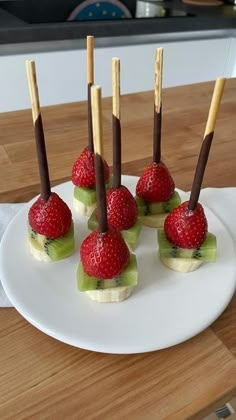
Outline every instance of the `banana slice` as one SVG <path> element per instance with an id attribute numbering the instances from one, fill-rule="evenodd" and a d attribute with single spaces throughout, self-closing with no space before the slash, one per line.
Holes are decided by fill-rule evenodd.
<path id="1" fill-rule="evenodd" d="M 95 202 L 92 206 L 88 206 L 86 205 L 82 202 L 78 200 L 74 197 L 73 198 L 73 204 L 74 208 L 80 215 L 90 217 L 96 207 L 96 203 Z"/>
<path id="2" fill-rule="evenodd" d="M 181 272 L 191 272 L 196 270 L 202 263 L 202 261 L 197 260 L 189 258 L 168 258 L 160 257 L 160 259 L 165 266 L 173 270 Z"/>
<path id="3" fill-rule="evenodd" d="M 28 243 L 30 251 L 30 252 L 34 258 L 40 261 L 49 262 L 51 262 L 52 261 L 48 254 L 43 250 L 39 248 L 36 247 L 32 242 L 30 238 L 28 238 Z"/>
<path id="4" fill-rule="evenodd" d="M 122 301 L 126 299 L 131 295 L 133 288 L 134 287 L 117 287 L 108 289 L 100 290 L 93 290 L 84 292 L 91 298 L 91 299 L 95 301 L 104 303 L 113 302 L 118 302 Z"/>
<path id="5" fill-rule="evenodd" d="M 164 222 L 168 214 L 169 213 L 163 213 L 165 214 L 160 214 L 143 216 L 139 216 L 140 221 L 141 219 L 142 224 L 149 227 L 160 228 L 164 226 Z"/>

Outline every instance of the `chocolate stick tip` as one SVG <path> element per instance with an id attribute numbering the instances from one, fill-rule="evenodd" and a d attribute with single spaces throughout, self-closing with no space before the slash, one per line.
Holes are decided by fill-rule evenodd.
<path id="1" fill-rule="evenodd" d="M 161 106 L 159 112 L 156 111 L 155 106 L 154 108 L 154 119 L 153 138 L 153 162 L 158 163 L 156 164 L 160 163 L 161 159 L 161 139 L 162 121 L 162 108 Z"/>

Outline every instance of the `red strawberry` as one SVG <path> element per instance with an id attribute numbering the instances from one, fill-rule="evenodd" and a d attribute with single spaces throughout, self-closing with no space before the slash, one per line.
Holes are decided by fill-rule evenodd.
<path id="1" fill-rule="evenodd" d="M 29 216 L 29 223 L 32 229 L 38 233 L 44 235 L 49 238 L 57 238 L 66 234 L 69 230 L 71 226 L 72 221 L 72 217 L 70 209 L 67 205 L 56 193 L 52 192 L 47 202 L 45 202 L 41 196 L 37 200 L 32 206 L 29 211 L 28 218 Z"/>
<path id="2" fill-rule="evenodd" d="M 102 233 L 96 230 L 91 233 L 83 242 L 80 249 L 81 262 L 86 273 L 91 276 L 102 279 L 111 279 L 119 275 L 126 267 L 129 261 L 130 254 L 128 248 L 121 235 L 120 232 L 112 227 L 109 227 L 109 231 Z"/>
<path id="3" fill-rule="evenodd" d="M 95 187 L 95 173 L 94 154 L 87 146 L 82 152 L 76 161 L 73 166 L 72 173 L 72 180 L 73 184 L 79 187 L 84 187 L 91 188 Z M 105 183 L 109 182 L 109 169 L 108 165 L 104 159 L 104 171 Z"/>
<path id="4" fill-rule="evenodd" d="M 107 192 L 106 196 L 107 200 L 107 212 L 108 224 L 118 229 L 119 230 L 123 230 L 128 229 L 136 223 L 138 214 L 138 208 L 136 202 L 134 198 L 130 192 L 125 186 L 122 186 L 117 189 L 111 187 Z"/>
<path id="5" fill-rule="evenodd" d="M 154 202 L 165 201 L 169 200 L 175 189 L 175 185 L 173 180 L 166 166 L 162 162 L 158 163 L 152 162 L 145 170 L 139 180 L 136 187 L 136 192 L 137 196 L 141 197 L 144 201 L 149 202 Z"/>
<path id="6" fill-rule="evenodd" d="M 188 206 L 189 202 L 187 201 L 180 205 L 175 209 L 167 216 L 165 221 L 164 228 L 166 235 L 167 239 L 174 244 L 180 247 L 189 249 L 199 247 L 205 241 L 207 233 L 208 227 L 207 220 L 203 208 L 199 202 L 194 210 L 189 210 Z"/>

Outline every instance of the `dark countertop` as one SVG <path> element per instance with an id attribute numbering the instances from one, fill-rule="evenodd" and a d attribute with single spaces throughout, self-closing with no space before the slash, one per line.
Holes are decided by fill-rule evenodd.
<path id="1" fill-rule="evenodd" d="M 181 16 L 171 16 L 160 18 L 130 19 L 68 22 L 64 21 L 55 21 L 55 14 L 52 22 L 45 22 L 45 8 L 42 14 L 42 23 L 29 23 L 22 19 L 23 14 L 22 9 L 24 1 L 19 0 L 14 2 L 0 2 L 0 44 L 8 44 L 27 43 L 47 41 L 60 41 L 80 39 L 84 39 L 88 33 L 98 38 L 105 38 L 140 35 L 163 34 L 183 32 L 208 31 L 232 29 L 236 28 L 236 7 L 227 5 L 215 7 L 196 7 L 186 6 L 180 1 L 168 1 L 169 13 L 176 12 Z M 21 5 L 21 14 L 17 8 L 17 13 L 13 14 L 13 3 L 17 3 Z M 135 3 L 132 3 L 131 11 L 134 16 Z M 37 19 L 40 20 L 40 14 L 36 10 Z"/>

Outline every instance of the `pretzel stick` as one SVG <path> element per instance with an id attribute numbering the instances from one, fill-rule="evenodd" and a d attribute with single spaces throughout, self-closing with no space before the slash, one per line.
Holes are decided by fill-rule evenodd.
<path id="1" fill-rule="evenodd" d="M 154 118 L 153 141 L 153 162 L 159 163 L 161 159 L 161 137 L 162 115 L 162 84 L 163 62 L 163 48 L 156 49 L 155 62 L 155 77 L 154 100 Z"/>
<path id="2" fill-rule="evenodd" d="M 98 228 L 100 232 L 105 232 L 108 230 L 107 219 L 106 193 L 105 186 L 104 172 L 103 155 L 102 132 L 102 120 L 101 97 L 101 87 L 97 86 L 92 86 L 91 90 L 92 108 L 92 117 L 93 125 L 94 141 L 95 163 L 96 184 L 97 206 Z"/>
<path id="3" fill-rule="evenodd" d="M 113 58 L 112 61 L 112 117 L 113 139 L 113 187 L 118 189 L 121 185 L 121 124 L 120 120 L 121 116 L 120 105 L 120 60 L 117 58 Z"/>
<path id="4" fill-rule="evenodd" d="M 216 81 L 212 98 L 205 130 L 204 137 L 199 155 L 198 161 L 192 186 L 190 198 L 188 206 L 189 210 L 194 210 L 197 205 L 200 193 L 205 170 L 207 163 L 210 150 L 213 138 L 217 115 L 218 113 L 223 93 L 226 80 L 225 78 L 218 78 Z"/>
<path id="5" fill-rule="evenodd" d="M 94 81 L 94 37 L 92 36 L 87 36 L 87 96 L 88 118 L 88 146 L 91 151 L 95 150 L 94 149 L 93 142 L 93 133 L 92 120 L 91 99 L 91 86 L 93 85 Z"/>
<path id="6" fill-rule="evenodd" d="M 37 154 L 39 170 L 40 175 L 41 193 L 43 200 L 46 202 L 49 198 L 51 194 L 49 174 L 45 142 L 43 126 L 42 118 L 41 113 L 37 82 L 36 74 L 35 61 L 26 60 L 26 68 L 30 95 L 33 121 L 35 133 L 35 137 Z"/>

